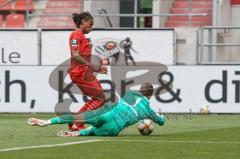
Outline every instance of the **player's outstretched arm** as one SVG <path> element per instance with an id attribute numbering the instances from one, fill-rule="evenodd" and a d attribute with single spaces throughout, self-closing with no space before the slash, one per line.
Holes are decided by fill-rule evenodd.
<path id="1" fill-rule="evenodd" d="M 43 120 L 36 118 L 30 118 L 27 120 L 27 124 L 31 126 L 39 126 L 43 127 L 49 125 L 50 124 L 47 120 Z"/>
<path id="2" fill-rule="evenodd" d="M 99 65 L 95 65 L 89 62 L 83 57 L 81 56 L 77 50 L 73 50 L 72 52 L 73 56 L 72 58 L 76 61 L 82 64 L 89 65 L 87 66 L 91 67 L 94 72 L 98 72 L 102 74 L 107 74 L 107 68 Z"/>
<path id="3" fill-rule="evenodd" d="M 134 53 L 138 54 L 138 53 L 135 49 L 131 47 L 131 49 Z"/>
<path id="4" fill-rule="evenodd" d="M 152 111 L 150 116 L 149 117 L 152 121 L 160 125 L 164 125 L 165 123 L 165 116 L 164 115 L 160 115 L 156 113 L 153 111 Z"/>

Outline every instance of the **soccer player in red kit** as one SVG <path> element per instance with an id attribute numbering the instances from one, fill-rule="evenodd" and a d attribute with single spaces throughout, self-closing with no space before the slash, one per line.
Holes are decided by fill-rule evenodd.
<path id="1" fill-rule="evenodd" d="M 70 77 L 73 82 L 79 87 L 83 94 L 89 96 L 91 99 L 80 109 L 78 113 L 84 112 L 88 110 L 93 110 L 97 109 L 102 106 L 105 102 L 105 95 L 101 86 L 99 82 L 94 75 L 93 72 L 99 72 L 97 73 L 107 74 L 107 68 L 100 65 L 95 65 L 91 63 L 91 47 L 87 39 L 84 34 L 88 34 L 91 30 L 93 25 L 93 19 L 92 15 L 88 12 L 83 12 L 79 14 L 74 13 L 72 18 L 76 26 L 76 28 L 71 34 L 69 39 L 69 43 L 71 51 L 71 67 L 69 70 Z M 74 124 L 69 124 L 69 129 L 73 131 L 79 130 L 83 128 L 83 124 L 79 123 Z"/>

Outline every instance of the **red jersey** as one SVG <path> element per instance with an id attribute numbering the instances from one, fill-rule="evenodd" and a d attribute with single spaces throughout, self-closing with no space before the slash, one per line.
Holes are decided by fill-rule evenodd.
<path id="1" fill-rule="evenodd" d="M 71 51 L 71 57 L 73 56 L 72 51 L 76 50 L 77 51 L 79 52 L 79 56 L 80 55 L 84 58 L 89 62 L 90 62 L 91 58 L 91 47 L 88 40 L 87 39 L 83 33 L 78 29 L 75 29 L 70 35 L 69 40 L 69 44 Z M 73 67 L 84 65 L 80 63 L 71 58 L 71 68 L 75 68 Z"/>

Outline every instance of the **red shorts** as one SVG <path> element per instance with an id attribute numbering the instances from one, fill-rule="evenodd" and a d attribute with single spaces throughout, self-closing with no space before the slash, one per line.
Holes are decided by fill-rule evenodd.
<path id="1" fill-rule="evenodd" d="M 81 66 L 78 66 L 70 70 L 69 72 L 71 80 L 80 88 L 84 95 L 86 95 L 90 97 L 95 97 L 99 95 L 99 94 L 103 92 L 103 89 L 99 82 L 94 75 L 92 69 L 89 67 L 85 65 Z"/>

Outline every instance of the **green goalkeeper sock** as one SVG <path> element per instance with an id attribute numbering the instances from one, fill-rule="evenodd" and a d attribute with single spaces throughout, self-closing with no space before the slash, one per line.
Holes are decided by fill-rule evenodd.
<path id="1" fill-rule="evenodd" d="M 73 115 L 61 115 L 63 116 L 56 117 L 49 120 L 49 123 L 52 124 L 62 124 L 73 123 L 74 119 L 73 120 Z"/>

